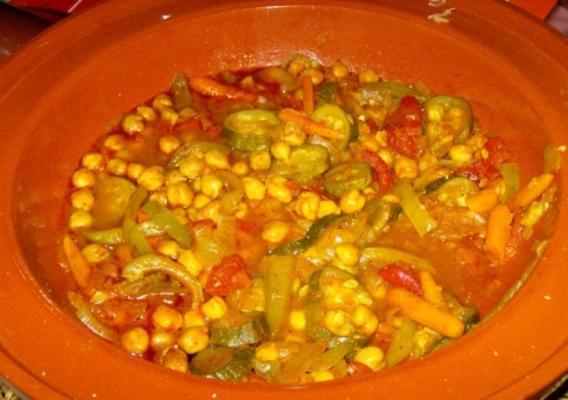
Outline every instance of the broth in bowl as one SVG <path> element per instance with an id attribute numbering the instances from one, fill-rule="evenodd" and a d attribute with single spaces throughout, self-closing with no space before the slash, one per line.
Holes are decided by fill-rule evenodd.
<path id="1" fill-rule="evenodd" d="M 227 71 L 211 77 L 176 75 L 169 90 L 132 110 L 85 155 L 71 178 L 68 230 L 63 235 L 64 258 L 76 284 L 67 293 L 79 319 L 98 335 L 128 352 L 181 372 L 232 381 L 262 380 L 272 383 L 318 382 L 377 371 L 420 357 L 467 333 L 489 309 L 489 302 L 500 290 L 509 265 L 539 243 L 537 233 L 554 214 L 561 149 L 547 146 L 542 174 L 521 180 L 519 161 L 503 139 L 478 122 L 467 99 L 444 93 L 432 93 L 422 81 L 411 84 L 382 79 L 369 68 L 353 74 L 341 61 L 326 67 L 305 56 L 296 56 L 284 65 L 244 71 Z"/>

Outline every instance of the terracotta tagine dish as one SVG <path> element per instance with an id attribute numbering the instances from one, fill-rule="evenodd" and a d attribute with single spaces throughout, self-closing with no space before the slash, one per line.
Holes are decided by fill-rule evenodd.
<path id="1" fill-rule="evenodd" d="M 459 340 L 426 356 L 380 371 L 327 382 L 287 385 L 260 382 L 229 383 L 176 372 L 130 355 L 90 332 L 76 319 L 66 293 L 74 279 L 64 267 L 62 241 L 68 222 L 70 179 L 84 154 L 128 112 L 169 87 L 172 76 L 181 71 L 188 76 L 213 76 L 223 71 L 237 71 L 281 64 L 295 54 L 304 54 L 328 66 L 340 59 L 352 72 L 372 68 L 381 78 L 424 83 L 434 93 L 450 93 L 468 99 L 478 121 L 504 138 L 522 169 L 521 187 L 543 171 L 544 147 L 568 145 L 568 45 L 566 40 L 530 16 L 502 2 L 454 0 L 438 9 L 424 1 L 283 1 L 272 3 L 240 0 L 219 4 L 209 1 L 140 0 L 135 2 L 106 1 L 43 32 L 1 68 L 0 79 L 0 216 L 0 253 L 4 254 L 0 275 L 0 375 L 32 399 L 125 399 L 180 398 L 203 399 L 417 399 L 507 399 L 533 397 L 568 371 L 568 290 L 568 241 L 564 227 L 568 222 L 564 191 L 568 173 L 564 166 L 556 174 L 557 204 L 550 222 L 538 232 L 538 242 L 500 274 L 500 283 L 486 288 L 492 293 L 479 308 L 484 321 Z M 499 300 L 512 297 L 504 306 Z"/>

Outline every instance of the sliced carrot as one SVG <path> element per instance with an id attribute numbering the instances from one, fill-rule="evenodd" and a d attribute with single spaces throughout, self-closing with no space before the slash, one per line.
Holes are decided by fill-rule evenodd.
<path id="1" fill-rule="evenodd" d="M 498 201 L 498 197 L 495 191 L 491 189 L 486 189 L 479 192 L 468 197 L 466 201 L 468 208 L 473 211 L 481 214 L 485 213 L 489 211 L 494 207 L 495 207 Z"/>
<path id="2" fill-rule="evenodd" d="M 312 79 L 308 76 L 304 76 L 302 81 L 303 101 L 303 110 L 307 115 L 311 114 L 314 110 L 314 89 Z"/>
<path id="3" fill-rule="evenodd" d="M 300 112 L 290 108 L 285 108 L 280 111 L 278 115 L 280 119 L 286 122 L 296 122 L 308 135 L 317 135 L 325 138 L 343 140 L 344 138 L 342 134 L 328 127 L 321 123 L 315 122 Z"/>
<path id="4" fill-rule="evenodd" d="M 523 209 L 529 206 L 531 202 L 537 199 L 551 184 L 553 180 L 554 176 L 551 174 L 546 173 L 532 179 L 528 184 L 517 192 L 512 198 L 510 203 L 511 207 L 514 211 L 518 211 Z"/>
<path id="5" fill-rule="evenodd" d="M 207 96 L 238 100 L 245 102 L 254 102 L 257 97 L 256 95 L 245 91 L 238 88 L 223 84 L 213 79 L 204 77 L 192 77 L 189 82 L 190 87 L 197 92 Z"/>
<path id="6" fill-rule="evenodd" d="M 424 294 L 424 298 L 431 303 L 435 305 L 439 305 L 443 303 L 442 292 L 441 287 L 437 285 L 431 273 L 427 271 L 421 271 L 420 274 L 420 282 L 422 290 Z"/>
<path id="7" fill-rule="evenodd" d="M 513 214 L 507 205 L 497 205 L 490 213 L 487 226 L 487 233 L 485 243 L 485 249 L 501 261 L 504 259 L 506 246 L 511 236 L 511 224 L 513 220 Z"/>
<path id="8" fill-rule="evenodd" d="M 452 338 L 456 338 L 462 335 L 465 329 L 463 323 L 451 314 L 437 308 L 433 305 L 410 292 L 400 288 L 393 288 L 387 294 L 387 302 L 389 306 L 399 308 L 402 313 L 414 321 L 423 325 L 445 336 Z"/>
<path id="9" fill-rule="evenodd" d="M 63 249 L 70 269 L 77 283 L 81 287 L 86 287 L 91 273 L 91 268 L 80 250 L 70 236 L 66 235 L 63 239 Z"/>

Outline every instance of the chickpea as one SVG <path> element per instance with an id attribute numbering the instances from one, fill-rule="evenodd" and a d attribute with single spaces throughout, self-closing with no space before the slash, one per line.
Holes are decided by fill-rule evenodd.
<path id="1" fill-rule="evenodd" d="M 221 297 L 215 296 L 208 301 L 203 304 L 201 308 L 205 316 L 210 319 L 218 319 L 222 317 L 226 314 L 227 310 L 227 306 L 224 300 Z"/>
<path id="2" fill-rule="evenodd" d="M 171 154 L 181 146 L 181 141 L 176 136 L 172 135 L 166 135 L 162 137 L 161 137 L 159 141 L 159 147 L 162 152 L 166 154 Z"/>
<path id="3" fill-rule="evenodd" d="M 90 170 L 84 168 L 76 171 L 72 176 L 72 182 L 74 187 L 79 188 L 94 187 L 96 180 L 95 174 Z"/>
<path id="4" fill-rule="evenodd" d="M 201 173 L 205 165 L 203 161 L 193 156 L 189 156 L 181 160 L 179 168 L 180 172 L 188 178 L 193 179 L 197 178 Z"/>
<path id="5" fill-rule="evenodd" d="M 153 166 L 144 170 L 137 179 L 137 183 L 144 188 L 149 191 L 154 191 L 160 188 L 164 183 L 165 179 L 162 167 L 157 166 Z"/>
<path id="6" fill-rule="evenodd" d="M 178 339 L 178 344 L 186 353 L 190 354 L 194 354 L 206 348 L 209 342 L 208 330 L 207 327 L 201 327 L 192 327 L 188 328 L 183 331 Z"/>
<path id="7" fill-rule="evenodd" d="M 127 170 L 127 162 L 121 159 L 115 158 L 111 158 L 107 163 L 106 167 L 107 171 L 108 171 L 113 174 L 119 176 L 125 175 L 125 174 Z"/>
<path id="8" fill-rule="evenodd" d="M 348 266 L 353 266 L 357 265 L 359 261 L 360 253 L 359 249 L 355 246 L 351 244 L 341 244 L 335 247 L 335 253 L 339 260 L 344 264 Z"/>
<path id="9" fill-rule="evenodd" d="M 176 343 L 176 336 L 174 333 L 160 330 L 155 330 L 151 336 L 150 342 L 150 346 L 153 350 L 158 351 L 166 348 Z"/>
<path id="10" fill-rule="evenodd" d="M 262 238 L 266 241 L 272 243 L 277 244 L 281 242 L 285 239 L 288 234 L 290 230 L 290 226 L 286 223 L 281 221 L 273 221 L 266 224 L 262 232 Z"/>
<path id="11" fill-rule="evenodd" d="M 121 343 L 123 348 L 130 353 L 137 354 L 142 354 L 148 349 L 150 340 L 149 336 L 147 332 L 144 328 L 140 327 L 135 327 L 125 332 L 121 337 Z"/>
<path id="12" fill-rule="evenodd" d="M 151 318 L 153 326 L 158 329 L 161 329 L 167 331 L 175 331 L 180 329 L 183 325 L 183 318 L 181 314 L 175 309 L 171 307 L 164 305 L 159 305 L 153 313 Z"/>
<path id="13" fill-rule="evenodd" d="M 129 135 L 133 135 L 142 132 L 144 128 L 144 123 L 142 117 L 139 115 L 133 114 L 129 114 L 122 120 L 122 124 L 121 124 L 123 131 Z"/>
<path id="14" fill-rule="evenodd" d="M 71 203 L 73 207 L 78 210 L 89 211 L 91 210 L 94 204 L 94 196 L 92 192 L 89 188 L 82 188 L 78 190 L 71 193 Z"/>
<path id="15" fill-rule="evenodd" d="M 373 346 L 369 346 L 360 350 L 355 356 L 354 360 L 363 364 L 369 367 L 370 369 L 374 370 L 378 370 L 384 357 L 383 351 L 379 347 Z"/>
<path id="16" fill-rule="evenodd" d="M 353 189 L 345 193 L 341 196 L 340 203 L 340 207 L 343 212 L 347 214 L 358 212 L 362 209 L 366 202 L 366 198 L 357 190 Z"/>
<path id="17" fill-rule="evenodd" d="M 91 152 L 86 154 L 82 157 L 82 166 L 90 170 L 99 170 L 103 168 L 104 164 L 104 157 L 101 153 Z"/>

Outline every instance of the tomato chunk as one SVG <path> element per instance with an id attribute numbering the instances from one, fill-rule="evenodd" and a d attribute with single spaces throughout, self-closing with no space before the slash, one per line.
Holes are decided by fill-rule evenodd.
<path id="1" fill-rule="evenodd" d="M 492 162 L 495 166 L 505 162 L 511 161 L 512 157 L 512 153 L 505 143 L 503 139 L 499 137 L 495 137 L 487 140 L 485 147 L 489 154 L 488 160 Z"/>
<path id="2" fill-rule="evenodd" d="M 362 159 L 366 163 L 372 168 L 373 172 L 373 179 L 379 184 L 380 188 L 386 191 L 390 191 L 392 188 L 394 179 L 392 172 L 387 164 L 375 153 L 369 150 L 364 150 L 361 154 Z"/>
<path id="3" fill-rule="evenodd" d="M 212 296 L 218 296 L 225 297 L 237 289 L 249 287 L 251 281 L 244 261 L 239 255 L 235 254 L 224 258 L 219 264 L 213 266 L 205 287 L 206 293 Z"/>
<path id="4" fill-rule="evenodd" d="M 406 96 L 401 101 L 397 109 L 386 119 L 387 137 L 387 143 L 392 149 L 401 154 L 412 158 L 416 158 L 419 152 L 418 143 L 418 139 L 422 133 L 421 125 L 422 123 L 422 116 L 421 105 L 415 97 L 411 96 Z"/>
<path id="5" fill-rule="evenodd" d="M 467 165 L 456 170 L 457 175 L 466 177 L 471 180 L 477 182 L 484 178 L 488 180 L 498 179 L 501 175 L 499 171 L 491 161 L 487 160 L 480 160 L 472 164 Z"/>
<path id="6" fill-rule="evenodd" d="M 385 265 L 379 269 L 378 274 L 390 284 L 407 290 L 423 298 L 423 292 L 418 278 L 412 270 L 406 264 L 397 262 Z"/>

